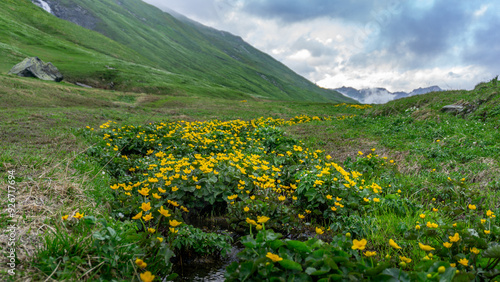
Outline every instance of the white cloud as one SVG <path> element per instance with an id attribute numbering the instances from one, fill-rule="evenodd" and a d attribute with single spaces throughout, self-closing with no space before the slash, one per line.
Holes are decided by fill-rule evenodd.
<path id="1" fill-rule="evenodd" d="M 489 6 L 487 5 L 482 5 L 479 9 L 474 12 L 474 16 L 479 17 L 483 16 L 488 10 Z"/>

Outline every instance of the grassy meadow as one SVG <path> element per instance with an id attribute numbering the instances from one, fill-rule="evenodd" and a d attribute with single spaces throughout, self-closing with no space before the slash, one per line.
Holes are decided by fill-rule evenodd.
<path id="1" fill-rule="evenodd" d="M 0 157 L 2 194 L 7 195 L 8 175 L 15 175 L 17 229 L 16 276 L 8 275 L 7 258 L 2 257 L 0 275 L 14 281 L 73 280 L 96 281 L 157 281 L 176 278 L 175 269 L 195 258 L 224 256 L 233 244 L 243 247 L 238 260 L 227 267 L 227 281 L 329 281 L 345 279 L 387 281 L 470 281 L 474 279 L 499 280 L 500 196 L 500 99 L 497 79 L 480 84 L 472 91 L 449 91 L 416 96 L 379 105 L 357 105 L 269 100 L 237 95 L 231 99 L 203 96 L 166 95 L 81 88 L 68 83 L 57 83 L 0 75 Z M 463 105 L 470 113 L 457 115 L 440 112 L 441 106 L 455 103 Z M 5 207 L 0 214 L 0 228 L 6 230 L 10 214 Z M 8 234 L 1 233 L 1 248 L 6 249 Z M 210 227 L 213 222 L 222 222 L 220 226 Z M 7 198 L 3 196 L 2 205 L 7 206 Z"/>

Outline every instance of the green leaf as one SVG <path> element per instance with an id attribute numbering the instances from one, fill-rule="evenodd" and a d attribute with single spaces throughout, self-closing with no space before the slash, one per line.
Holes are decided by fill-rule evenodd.
<path id="1" fill-rule="evenodd" d="M 330 272 L 331 268 L 327 265 L 325 265 L 321 267 L 322 268 L 318 270 L 310 274 L 310 275 L 315 276 L 317 276 L 325 274 L 329 272 Z"/>
<path id="2" fill-rule="evenodd" d="M 323 258 L 324 254 L 325 254 L 325 250 L 323 249 L 319 249 L 321 250 L 317 250 L 312 253 L 312 256 L 317 259 L 319 259 Z"/>
<path id="3" fill-rule="evenodd" d="M 387 275 L 391 276 L 396 279 L 398 279 L 394 281 L 410 281 L 410 278 L 408 274 L 403 271 L 399 270 L 401 269 L 392 268 L 390 269 L 385 269 L 383 272 L 383 274 L 387 274 Z M 388 281 L 393 281 L 391 280 L 385 280 Z"/>
<path id="4" fill-rule="evenodd" d="M 106 239 L 98 230 L 97 232 L 96 232 L 92 235 L 95 239 L 100 240 L 102 241 Z"/>
<path id="5" fill-rule="evenodd" d="M 273 240 L 273 241 L 269 243 L 269 246 L 273 249 L 278 249 L 280 247 L 287 244 L 280 240 Z"/>
<path id="6" fill-rule="evenodd" d="M 335 262 L 332 258 L 329 257 L 325 259 L 325 261 L 326 265 L 327 265 L 332 269 L 337 270 L 338 268 L 337 264 Z"/>
<path id="7" fill-rule="evenodd" d="M 371 276 L 375 276 L 379 274 L 391 265 L 389 264 L 391 263 L 385 262 L 373 268 L 368 269 L 365 271 L 367 275 Z"/>
<path id="8" fill-rule="evenodd" d="M 246 280 L 254 271 L 254 265 L 253 261 L 246 261 L 241 264 L 240 272 L 242 281 L 243 280 Z"/>
<path id="9" fill-rule="evenodd" d="M 245 247 L 250 248 L 255 248 L 257 245 L 257 243 L 255 239 L 249 236 L 241 240 L 241 242 Z"/>
<path id="10" fill-rule="evenodd" d="M 109 227 L 107 227 L 107 229 L 109 233 L 111 236 L 111 237 L 115 237 L 116 236 L 116 232 L 113 228 Z"/>
<path id="11" fill-rule="evenodd" d="M 284 259 L 280 261 L 279 260 L 279 264 L 284 268 L 290 270 L 303 271 L 302 266 L 298 263 L 288 259 Z"/>
<path id="12" fill-rule="evenodd" d="M 311 251 L 309 247 L 303 242 L 294 240 L 289 240 L 291 241 L 287 241 L 287 243 L 288 247 L 299 252 L 304 253 L 310 253 Z"/>
<path id="13" fill-rule="evenodd" d="M 95 217 L 93 216 L 87 216 L 83 217 L 83 220 L 85 224 L 90 225 L 94 225 L 96 222 L 97 221 Z"/>
<path id="14" fill-rule="evenodd" d="M 482 253 L 483 258 L 500 258 L 500 245 L 496 245 L 491 247 L 490 247 Z"/>
<path id="15" fill-rule="evenodd" d="M 307 267 L 305 271 L 305 273 L 309 274 L 310 275 L 315 272 L 317 271 L 317 269 L 313 267 Z"/>

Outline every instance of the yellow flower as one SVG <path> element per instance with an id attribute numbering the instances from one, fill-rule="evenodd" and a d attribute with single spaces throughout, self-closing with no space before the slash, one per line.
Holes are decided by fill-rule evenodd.
<path id="1" fill-rule="evenodd" d="M 360 250 L 364 250 L 366 246 L 367 242 L 366 238 L 359 241 L 355 239 L 354 238 L 353 243 L 352 249 L 354 250 L 358 249 Z"/>
<path id="2" fill-rule="evenodd" d="M 146 222 L 154 218 L 150 215 L 152 214 L 148 214 L 145 216 L 143 216 L 143 218 Z"/>
<path id="3" fill-rule="evenodd" d="M 160 197 L 157 193 L 153 193 L 152 196 L 156 199 L 161 199 L 161 195 Z"/>
<path id="4" fill-rule="evenodd" d="M 424 214 L 420 214 L 419 217 L 423 219 L 424 219 L 426 215 Z"/>
<path id="5" fill-rule="evenodd" d="M 419 242 L 419 245 L 420 249 L 424 250 L 422 251 L 426 251 L 428 252 L 436 249 L 434 248 L 429 245 L 425 245 Z"/>
<path id="6" fill-rule="evenodd" d="M 151 233 L 155 233 L 156 230 L 153 228 L 148 228 L 148 232 Z"/>
<path id="7" fill-rule="evenodd" d="M 250 210 L 248 206 L 245 206 L 244 209 L 245 212 L 248 212 Z"/>
<path id="8" fill-rule="evenodd" d="M 160 237 L 157 237 L 157 239 L 161 242 L 159 243 L 163 242 L 164 238 Z"/>
<path id="9" fill-rule="evenodd" d="M 141 259 L 137 258 L 135 261 L 136 265 L 142 268 L 145 268 L 145 266 L 143 267 L 140 266 L 144 265 L 148 265 Z"/>
<path id="10" fill-rule="evenodd" d="M 73 217 L 77 219 L 80 219 L 84 217 L 84 213 L 81 213 L 81 215 L 78 211 Z"/>
<path id="11" fill-rule="evenodd" d="M 278 199 L 280 201 L 285 201 L 286 199 L 286 197 L 284 196 L 279 196 Z"/>
<path id="12" fill-rule="evenodd" d="M 453 242 L 458 242 L 460 239 L 460 237 L 458 233 L 455 233 L 454 236 L 449 236 L 450 242 L 455 243 Z"/>
<path id="13" fill-rule="evenodd" d="M 434 212 L 438 212 L 438 209 L 437 208 L 433 208 L 432 211 Z"/>
<path id="14" fill-rule="evenodd" d="M 316 227 L 316 230 L 315 230 L 318 235 L 320 235 L 324 233 L 324 231 L 320 228 Z"/>
<path id="15" fill-rule="evenodd" d="M 451 268 L 452 267 L 456 267 L 456 263 L 450 263 Z"/>
<path id="16" fill-rule="evenodd" d="M 304 215 L 300 214 L 298 214 L 299 219 L 303 219 L 306 217 Z"/>
<path id="17" fill-rule="evenodd" d="M 340 202 L 342 199 L 343 198 L 336 197 L 336 201 Z"/>
<path id="18" fill-rule="evenodd" d="M 119 188 L 120 187 L 116 184 L 113 185 L 109 187 L 114 190 L 115 190 Z"/>
<path id="19" fill-rule="evenodd" d="M 273 262 L 277 262 L 283 260 L 282 258 L 277 255 L 273 254 L 269 252 L 268 252 L 266 256 L 268 258 L 272 260 Z"/>
<path id="20" fill-rule="evenodd" d="M 336 211 L 338 209 L 334 206 L 332 206 L 331 209 L 332 211 Z"/>
<path id="21" fill-rule="evenodd" d="M 378 198 L 374 198 L 373 201 L 376 202 L 380 202 L 380 199 Z"/>
<path id="22" fill-rule="evenodd" d="M 66 216 L 62 216 L 62 220 L 67 220 L 69 216 L 70 215 L 64 215 Z"/>
<path id="23" fill-rule="evenodd" d="M 155 276 L 156 275 L 151 275 L 153 274 L 149 271 L 144 272 L 146 273 L 142 273 L 141 272 L 140 277 L 142 281 L 143 282 L 152 282 L 154 280 Z"/>
<path id="24" fill-rule="evenodd" d="M 182 222 L 180 222 L 174 219 L 175 220 L 169 220 L 169 224 L 173 227 L 176 227 L 182 224 Z"/>
<path id="25" fill-rule="evenodd" d="M 389 240 L 389 245 L 394 248 L 397 249 L 401 249 L 401 247 L 392 239 Z"/>
<path id="26" fill-rule="evenodd" d="M 151 208 L 151 203 L 149 202 L 145 203 L 142 203 L 141 205 L 141 209 L 144 211 L 149 211 Z"/>
<path id="27" fill-rule="evenodd" d="M 480 253 L 480 250 L 474 247 L 471 249 L 472 254 L 473 253 L 476 254 L 476 255 Z"/>
<path id="28" fill-rule="evenodd" d="M 170 232 L 176 234 L 174 233 L 179 233 L 177 232 L 179 231 L 174 228 L 171 227 L 169 228 Z"/>
<path id="29" fill-rule="evenodd" d="M 486 219 L 482 219 L 480 220 L 481 224 L 484 224 L 486 221 Z"/>
<path id="30" fill-rule="evenodd" d="M 172 188 L 173 193 L 174 192 L 180 189 L 176 186 L 175 186 L 173 187 Z"/>
<path id="31" fill-rule="evenodd" d="M 415 228 L 416 230 L 420 230 L 421 228 L 421 226 L 420 225 L 416 225 Z"/>
<path id="32" fill-rule="evenodd" d="M 410 263 L 412 260 L 409 258 L 403 256 L 399 256 L 400 260 L 406 263 Z"/>
<path id="33" fill-rule="evenodd" d="M 430 228 L 438 228 L 439 225 L 435 223 L 427 222 L 426 226 Z"/>
<path id="34" fill-rule="evenodd" d="M 166 190 L 161 188 L 158 188 L 158 191 L 162 193 L 166 193 Z"/>
<path id="35" fill-rule="evenodd" d="M 266 223 L 270 218 L 266 216 L 258 216 L 257 218 L 257 222 L 260 223 Z"/>
<path id="36" fill-rule="evenodd" d="M 458 263 L 462 264 L 464 266 L 468 266 L 468 260 L 465 258 L 463 258 L 459 260 Z"/>
<path id="37" fill-rule="evenodd" d="M 377 253 L 375 251 L 371 252 L 372 251 L 367 251 L 363 254 L 367 257 L 371 257 L 376 255 Z"/>
<path id="38" fill-rule="evenodd" d="M 447 270 L 446 269 L 444 266 L 440 266 L 438 269 L 438 273 L 442 274 L 443 273 Z"/>
<path id="39" fill-rule="evenodd" d="M 201 185 L 196 185 L 195 188 L 199 190 L 200 188 L 201 190 Z"/>
<path id="40" fill-rule="evenodd" d="M 485 235 L 486 234 L 490 234 L 490 230 L 484 230 Z"/>
<path id="41" fill-rule="evenodd" d="M 443 246 L 447 248 L 451 248 L 453 244 L 448 242 L 444 242 L 443 245 Z"/>
<path id="42" fill-rule="evenodd" d="M 262 225 L 258 224 L 257 223 L 256 228 L 258 230 L 260 230 L 264 227 Z"/>
<path id="43" fill-rule="evenodd" d="M 144 196 L 148 196 L 149 195 L 149 191 L 152 190 L 147 188 L 148 187 L 144 187 L 140 190 L 138 190 L 139 193 Z"/>
<path id="44" fill-rule="evenodd" d="M 486 215 L 489 217 L 491 217 L 495 214 L 490 210 L 489 209 L 486 213 Z"/>
<path id="45" fill-rule="evenodd" d="M 328 195 L 325 197 L 329 200 L 330 200 L 334 197 L 332 195 Z"/>
<path id="46" fill-rule="evenodd" d="M 163 205 L 162 207 L 161 205 L 160 210 L 158 210 L 162 215 L 166 217 L 170 217 L 172 215 L 168 213 L 170 212 L 169 211 L 167 208 L 167 210 L 163 208 Z"/>
<path id="47" fill-rule="evenodd" d="M 469 203 L 468 208 L 472 210 L 476 210 L 476 206 L 471 204 L 470 205 Z"/>
<path id="48" fill-rule="evenodd" d="M 257 222 L 256 221 L 249 218 L 246 218 L 246 222 L 249 224 L 253 225 L 257 225 Z"/>
<path id="49" fill-rule="evenodd" d="M 142 210 L 141 212 L 133 217 L 131 218 L 135 220 L 136 220 L 141 218 L 143 213 Z"/>

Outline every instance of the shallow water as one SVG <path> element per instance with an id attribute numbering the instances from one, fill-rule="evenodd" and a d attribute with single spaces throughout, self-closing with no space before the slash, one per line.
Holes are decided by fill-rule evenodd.
<path id="1" fill-rule="evenodd" d="M 243 249 L 241 247 L 233 246 L 227 257 L 226 257 L 214 262 L 194 262 L 177 267 L 174 271 L 179 275 L 178 281 L 224 281 L 224 275 L 226 267 L 233 262 L 237 260 L 237 253 Z"/>

